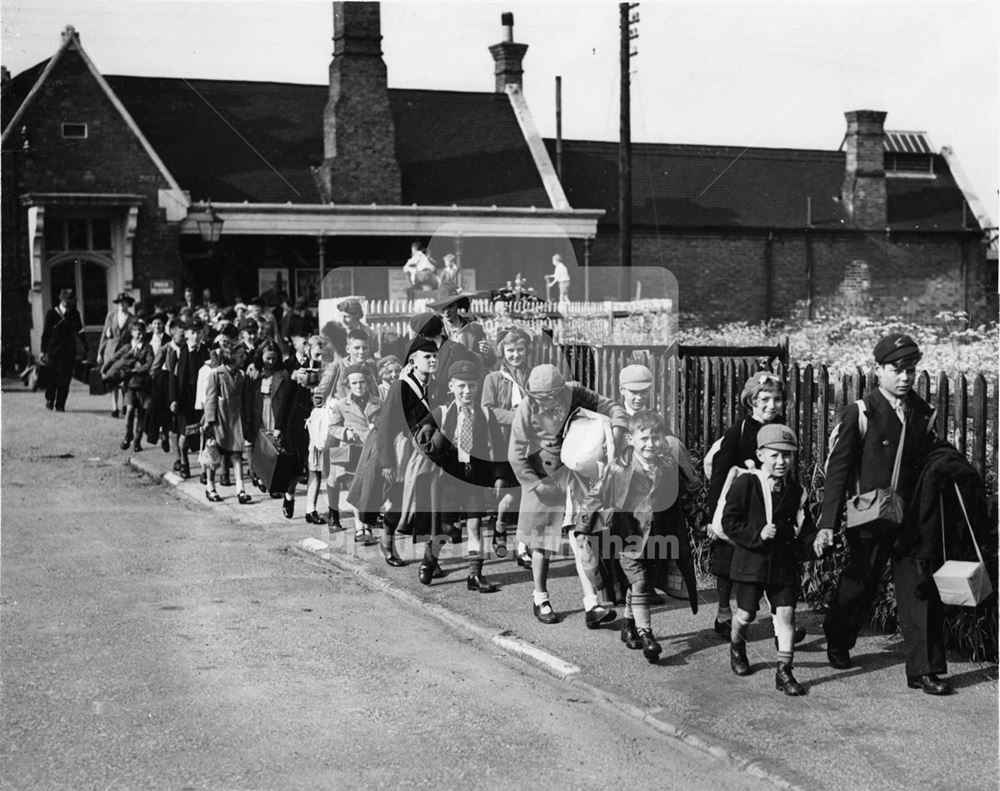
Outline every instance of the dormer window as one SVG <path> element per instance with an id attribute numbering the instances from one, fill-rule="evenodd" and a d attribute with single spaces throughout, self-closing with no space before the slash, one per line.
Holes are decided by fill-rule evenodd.
<path id="1" fill-rule="evenodd" d="M 88 128 L 86 123 L 62 123 L 62 137 L 65 139 L 86 139 L 88 136 Z"/>
<path id="2" fill-rule="evenodd" d="M 907 132 L 886 130 L 884 140 L 885 160 L 884 158 L 886 176 L 935 177 L 934 163 L 935 151 L 926 132 Z"/>

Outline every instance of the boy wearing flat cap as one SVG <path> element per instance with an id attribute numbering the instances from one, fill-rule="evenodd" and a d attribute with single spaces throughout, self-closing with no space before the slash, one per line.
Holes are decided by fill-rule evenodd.
<path id="1" fill-rule="evenodd" d="M 437 464 L 438 470 L 434 484 L 437 488 L 441 522 L 446 525 L 465 519 L 468 530 L 468 590 L 484 593 L 493 593 L 499 588 L 483 576 L 482 517 L 495 511 L 500 492 L 508 482 L 505 478 L 503 435 L 499 424 L 493 415 L 479 404 L 479 383 L 483 373 L 475 363 L 463 359 L 452 364 L 447 371 L 448 388 L 452 396 L 452 403 L 434 409 L 424 420 L 416 435 L 416 442 L 426 456 Z M 430 584 L 440 542 L 431 540 L 418 577 L 423 584 Z"/>
<path id="2" fill-rule="evenodd" d="M 862 493 L 894 489 L 905 507 L 911 500 L 919 476 L 935 438 L 935 409 L 913 391 L 920 351 L 916 342 L 909 335 L 894 333 L 881 339 L 872 351 L 879 385 L 859 402 L 847 405 L 829 453 L 817 544 L 830 547 L 847 498 Z M 930 606 L 926 596 L 916 593 L 932 583 L 929 569 L 912 557 L 900 557 L 893 550 L 901 529 L 882 520 L 870 527 L 862 525 L 845 530 L 848 558 L 824 622 L 829 663 L 838 670 L 852 667 L 850 652 L 867 617 L 887 563 L 892 560 L 897 607 L 904 640 L 908 686 L 933 695 L 950 694 L 951 685 L 937 676 L 946 672 L 940 608 Z"/>
<path id="3" fill-rule="evenodd" d="M 651 397 L 653 381 L 652 371 L 646 366 L 639 364 L 634 364 L 624 367 L 619 374 L 619 387 L 620 401 L 629 417 L 640 411 L 651 409 Z"/>
<path id="4" fill-rule="evenodd" d="M 791 696 L 803 695 L 807 690 L 792 675 L 795 606 L 798 591 L 799 563 L 805 547 L 813 548 L 815 536 L 804 490 L 796 478 L 794 468 L 798 442 L 795 433 L 786 425 L 770 424 L 762 427 L 757 436 L 758 470 L 741 475 L 734 480 L 727 494 L 722 519 L 723 529 L 734 545 L 730 575 L 736 586 L 737 610 L 733 618 L 730 653 L 731 667 L 736 676 L 749 675 L 752 671 L 746 655 L 746 632 L 755 618 L 761 597 L 766 595 L 773 614 L 778 654 L 775 682 L 777 689 Z"/>

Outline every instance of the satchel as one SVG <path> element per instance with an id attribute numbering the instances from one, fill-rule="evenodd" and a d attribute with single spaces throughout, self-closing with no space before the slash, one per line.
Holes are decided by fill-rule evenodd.
<path id="1" fill-rule="evenodd" d="M 992 595 L 992 586 L 984 564 L 983 557 L 970 522 L 960 491 L 955 483 L 955 491 L 978 558 L 978 562 L 947 560 L 946 555 L 943 498 L 939 507 L 942 530 L 942 550 L 944 557 L 944 563 L 932 576 L 943 604 L 959 606 L 974 607 Z"/>
<path id="2" fill-rule="evenodd" d="M 862 528 L 873 531 L 899 528 L 903 520 L 903 501 L 896 492 L 901 464 L 903 448 L 905 442 L 906 422 L 904 418 L 889 488 L 879 488 L 864 493 L 858 492 L 854 497 L 848 498 L 846 505 L 846 529 Z"/>
<path id="3" fill-rule="evenodd" d="M 710 536 L 730 543 L 734 542 L 725 534 L 722 524 L 722 518 L 728 492 L 734 480 L 742 475 L 749 474 L 755 475 L 760 482 L 765 510 L 766 523 L 770 524 L 773 520 L 773 505 L 772 494 L 767 474 L 758 469 L 744 468 L 734 466 L 731 467 L 719 496 L 713 516 L 708 528 Z"/>

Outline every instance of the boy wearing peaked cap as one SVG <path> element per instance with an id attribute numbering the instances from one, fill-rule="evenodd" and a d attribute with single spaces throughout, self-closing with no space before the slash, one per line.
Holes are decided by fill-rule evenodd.
<path id="1" fill-rule="evenodd" d="M 792 675 L 794 646 L 794 614 L 798 590 L 799 564 L 804 548 L 812 545 L 815 535 L 804 491 L 793 471 L 798 444 L 796 434 L 786 425 L 770 424 L 759 429 L 757 440 L 759 469 L 737 477 L 727 493 L 722 519 L 723 530 L 735 545 L 730 574 L 736 585 L 737 610 L 733 618 L 730 653 L 731 667 L 736 675 L 744 676 L 752 672 L 746 653 L 746 635 L 749 625 L 755 619 L 760 599 L 765 595 L 774 614 L 778 659 L 775 682 L 777 689 L 791 696 L 803 695 L 807 690 Z"/>
<path id="2" fill-rule="evenodd" d="M 935 441 L 935 409 L 913 391 L 920 351 L 913 337 L 896 332 L 880 339 L 873 352 L 878 387 L 845 409 L 828 456 L 818 544 L 830 546 L 847 497 L 880 489 L 894 489 L 904 504 L 910 503 L 922 468 Z M 876 527 L 860 526 L 845 530 L 848 558 L 824 622 L 829 663 L 838 670 L 852 666 L 850 654 L 873 601 L 887 563 L 892 559 L 896 601 L 906 654 L 907 685 L 933 695 L 950 694 L 951 684 L 937 676 L 947 671 L 940 608 L 932 606 L 920 591 L 933 584 L 926 562 L 893 553 L 902 528 L 883 523 Z M 899 455 L 898 475 L 893 475 Z"/>

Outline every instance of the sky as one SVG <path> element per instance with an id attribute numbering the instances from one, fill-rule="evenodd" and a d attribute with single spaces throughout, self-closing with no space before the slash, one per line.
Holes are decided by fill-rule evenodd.
<path id="1" fill-rule="evenodd" d="M 936 149 L 951 146 L 993 226 L 997 225 L 1000 182 L 1000 3 L 892 0 L 728 0 L 660 0 L 639 4 L 637 54 L 632 60 L 632 141 L 832 150 L 839 148 L 845 129 L 844 111 L 859 109 L 886 110 L 886 129 L 926 132 Z M 187 3 L 180 0 L 0 0 L 0 62 L 15 74 L 51 56 L 59 46 L 61 30 L 71 23 L 78 31 L 85 49 L 101 73 L 174 77 L 234 79 L 325 84 L 332 47 L 332 3 L 312 0 L 201 0 Z M 381 7 L 383 48 L 390 87 L 492 92 L 494 79 L 489 46 L 501 40 L 500 13 L 515 13 L 514 40 L 530 45 L 524 60 L 524 91 L 541 134 L 555 137 L 555 77 L 562 76 L 563 134 L 566 139 L 618 139 L 619 48 L 618 7 L 614 2 L 508 2 L 464 0 L 450 3 L 385 2 Z"/>

